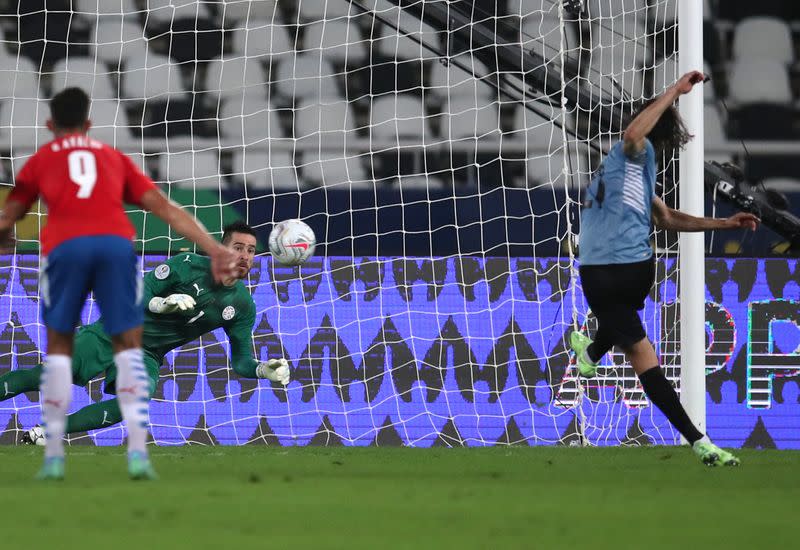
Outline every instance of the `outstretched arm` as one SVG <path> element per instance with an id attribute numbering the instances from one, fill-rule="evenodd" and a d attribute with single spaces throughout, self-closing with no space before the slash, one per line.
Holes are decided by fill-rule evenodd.
<path id="1" fill-rule="evenodd" d="M 629 156 L 635 156 L 645 148 L 645 140 L 665 111 L 677 100 L 679 96 L 690 92 L 695 84 L 703 82 L 705 77 L 701 71 L 693 71 L 686 74 L 630 122 L 623 135 L 624 143 L 624 152 Z"/>
<path id="2" fill-rule="evenodd" d="M 652 204 L 652 218 L 655 226 L 660 229 L 684 232 L 696 232 L 710 230 L 745 228 L 753 230 L 757 229 L 760 219 L 752 214 L 740 212 L 728 218 L 716 218 L 696 217 L 668 207 L 660 198 L 654 197 Z"/>
<path id="3" fill-rule="evenodd" d="M 273 382 L 278 382 L 285 386 L 290 382 L 290 371 L 287 360 L 281 358 L 260 362 L 255 359 L 253 353 L 252 328 L 254 324 L 255 314 L 254 310 L 243 316 L 241 320 L 225 330 L 231 346 L 231 365 L 234 371 L 239 375 L 246 378 L 265 378 Z"/>
<path id="4" fill-rule="evenodd" d="M 212 238 L 196 220 L 171 201 L 158 189 L 151 189 L 143 194 L 139 200 L 142 207 L 156 215 L 182 235 L 202 248 L 211 257 L 212 269 L 212 274 L 216 282 L 222 282 L 230 277 L 235 263 L 235 253 Z"/>

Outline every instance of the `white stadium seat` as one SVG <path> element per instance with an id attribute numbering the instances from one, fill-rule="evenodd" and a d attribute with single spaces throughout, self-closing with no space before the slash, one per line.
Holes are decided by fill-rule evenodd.
<path id="1" fill-rule="evenodd" d="M 17 57 L 5 56 L 0 59 L 0 99 L 13 98 L 27 98 L 34 99 L 41 96 L 39 72 L 37 68 L 31 61 L 24 57 Z"/>
<path id="2" fill-rule="evenodd" d="M 247 57 L 261 57 L 268 56 L 275 57 L 292 55 L 294 51 L 294 45 L 287 27 L 274 24 L 272 20 L 262 19 L 250 19 L 243 25 L 233 30 L 233 51 L 237 54 L 241 54 Z"/>
<path id="3" fill-rule="evenodd" d="M 286 152 L 254 149 L 239 149 L 234 153 L 232 163 L 234 174 L 242 179 L 246 185 L 255 189 L 290 190 L 299 190 L 299 179 L 290 153 Z"/>
<path id="4" fill-rule="evenodd" d="M 363 184 L 367 177 L 359 157 L 346 157 L 342 154 L 329 153 L 321 154 L 311 153 L 304 156 L 303 171 L 304 179 L 328 187 L 344 189 L 352 184 Z"/>
<path id="5" fill-rule="evenodd" d="M 245 145 L 258 144 L 265 146 L 268 139 L 282 137 L 280 122 L 276 112 L 265 100 L 252 98 L 238 99 L 229 99 L 224 103 L 219 115 L 219 127 L 222 137 L 230 139 L 236 143 Z"/>
<path id="6" fill-rule="evenodd" d="M 51 77 L 51 88 L 53 96 L 64 88 L 76 86 L 83 88 L 92 99 L 108 99 L 117 98 L 118 94 L 112 83 L 108 70 L 104 64 L 95 62 L 94 58 L 68 57 L 55 63 Z"/>
<path id="7" fill-rule="evenodd" d="M 131 59 L 126 66 L 126 70 L 122 75 L 122 93 L 125 98 L 147 100 L 166 101 L 170 95 L 181 94 L 185 91 L 181 79 L 180 67 L 168 57 L 154 54 L 150 54 L 142 58 Z"/>
<path id="8" fill-rule="evenodd" d="M 340 0 L 298 0 L 298 11 L 300 19 L 307 22 L 318 21 L 324 20 L 329 21 L 360 14 L 362 12 L 356 7 L 351 7 L 349 2 Z"/>
<path id="9" fill-rule="evenodd" d="M 92 99 L 91 103 L 89 116 L 92 126 L 89 133 L 91 137 L 118 148 L 122 148 L 133 142 L 127 113 L 123 105 L 115 99 Z"/>
<path id="10" fill-rule="evenodd" d="M 73 0 L 74 11 L 90 19 L 97 15 L 129 14 L 133 14 L 138 11 L 135 0 Z"/>
<path id="11" fill-rule="evenodd" d="M 226 28 L 231 29 L 243 25 L 249 20 L 259 20 L 276 21 L 278 15 L 277 4 L 277 0 L 224 0 L 217 4 L 218 9 L 222 15 Z"/>
<path id="12" fill-rule="evenodd" d="M 343 148 L 348 138 L 355 139 L 355 117 L 349 104 L 345 101 L 336 101 L 323 103 L 312 101 L 296 106 L 294 113 L 294 136 L 297 140 L 298 147 L 306 148 L 316 151 L 321 146 Z"/>
<path id="13" fill-rule="evenodd" d="M 211 14 L 207 5 L 199 0 L 145 0 L 146 9 L 147 9 L 146 19 L 147 23 L 155 23 L 158 25 L 166 25 L 177 19 L 211 19 Z"/>
<path id="14" fill-rule="evenodd" d="M 488 70 L 484 64 L 468 55 L 461 55 L 453 58 L 453 62 L 446 65 L 442 63 L 434 63 L 431 68 L 430 76 L 426 85 L 431 92 L 439 96 L 455 98 L 464 96 L 490 98 L 498 96 L 495 89 L 489 84 L 479 79 L 489 77 Z M 469 68 L 472 72 L 468 72 L 457 66 L 455 62 L 462 64 Z"/>
<path id="15" fill-rule="evenodd" d="M 375 40 L 372 45 L 382 55 L 391 59 L 399 60 L 430 59 L 438 57 L 438 54 L 423 46 L 420 42 L 438 46 L 441 33 L 432 26 L 406 14 L 401 14 L 399 22 L 402 33 L 388 25 L 384 26 L 381 36 Z"/>
<path id="16" fill-rule="evenodd" d="M 551 57 L 561 49 L 562 32 L 560 20 L 557 11 L 555 13 L 547 12 L 537 12 L 530 14 L 524 18 L 520 28 L 521 41 L 526 51 L 533 50 L 540 54 Z M 567 24 L 563 27 L 566 49 L 575 49 L 578 45 L 578 38 L 572 25 Z"/>
<path id="17" fill-rule="evenodd" d="M 716 106 L 706 104 L 704 108 L 704 145 L 711 148 L 723 145 L 728 141 L 725 133 L 723 121 L 719 111 Z"/>
<path id="18" fill-rule="evenodd" d="M 229 58 L 221 58 L 213 60 L 209 63 L 206 74 L 206 89 L 210 92 L 223 98 L 248 96 L 266 98 L 265 77 L 263 67 L 255 58 L 231 57 Z"/>
<path id="19" fill-rule="evenodd" d="M 331 20 L 333 21 L 316 22 L 304 26 L 304 50 L 321 53 L 323 57 L 335 62 L 342 62 L 346 60 L 360 60 L 364 58 L 364 44 L 362 40 L 362 33 L 359 27 L 344 20 Z"/>
<path id="20" fill-rule="evenodd" d="M 146 57 L 148 50 L 148 41 L 141 26 L 133 16 L 104 15 L 97 18 L 97 22 L 90 34 L 90 42 L 93 46 L 93 54 L 101 61 L 115 65 L 126 60 Z"/>
<path id="21" fill-rule="evenodd" d="M 161 153 L 159 160 L 160 177 L 173 185 L 190 188 L 205 189 L 219 189 L 221 184 L 219 168 L 219 160 L 215 151 L 183 151 L 172 153 Z"/>
<path id="22" fill-rule="evenodd" d="M 653 72 L 653 91 L 656 95 L 661 93 L 674 84 L 679 76 L 678 71 L 678 62 L 676 57 L 673 56 L 662 60 L 655 65 Z"/>
<path id="23" fill-rule="evenodd" d="M 762 103 L 789 104 L 792 98 L 788 72 L 786 67 L 782 62 L 763 59 L 755 59 L 752 58 L 734 62 L 730 75 L 729 87 L 731 100 L 741 105 L 751 103 Z"/>
<path id="24" fill-rule="evenodd" d="M 473 138 L 499 138 L 500 132 L 499 103 L 488 100 L 475 99 L 468 97 L 457 97 L 449 100 L 443 113 L 442 120 L 441 134 L 446 139 Z"/>
<path id="25" fill-rule="evenodd" d="M 401 94 L 378 97 L 372 103 L 370 113 L 370 131 L 372 139 L 382 139 L 394 142 L 401 139 L 405 142 L 420 144 L 431 141 L 432 133 L 429 128 L 423 101 L 420 97 L 410 94 Z"/>
<path id="26" fill-rule="evenodd" d="M 52 139 L 52 134 L 46 129 L 46 121 L 51 117 L 47 101 L 36 99 L 17 99 L 4 99 L 0 108 L 0 141 L 3 145 L 18 149 L 23 148 L 27 149 L 31 148 L 36 149 Z"/>
<path id="27" fill-rule="evenodd" d="M 312 98 L 320 100 L 328 98 L 337 98 L 341 96 L 333 67 L 330 62 L 317 53 L 308 52 L 294 56 L 291 60 L 286 60 L 277 67 L 277 76 L 273 79 L 276 83 L 276 89 L 282 96 L 298 98 Z"/>
<path id="28" fill-rule="evenodd" d="M 764 58 L 788 64 L 794 60 L 794 52 L 791 29 L 787 23 L 777 18 L 763 16 L 765 17 L 750 17 L 741 21 L 735 28 L 733 46 L 733 60 L 741 60 L 751 58 Z"/>

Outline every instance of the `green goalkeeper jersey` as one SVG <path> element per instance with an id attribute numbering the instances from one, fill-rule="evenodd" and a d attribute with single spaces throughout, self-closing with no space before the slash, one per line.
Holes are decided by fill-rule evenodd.
<path id="1" fill-rule="evenodd" d="M 143 349 L 161 364 L 166 353 L 216 329 L 223 328 L 230 342 L 231 365 L 237 373 L 253 376 L 257 363 L 253 355 L 252 332 L 255 321 L 255 305 L 250 293 L 240 280 L 227 287 L 214 282 L 211 273 L 209 258 L 191 253 L 182 253 L 159 265 L 145 275 L 143 302 L 145 309 L 143 332 Z M 152 313 L 147 306 L 153 297 L 166 297 L 172 294 L 186 294 L 195 299 L 197 305 L 191 310 L 164 314 Z"/>

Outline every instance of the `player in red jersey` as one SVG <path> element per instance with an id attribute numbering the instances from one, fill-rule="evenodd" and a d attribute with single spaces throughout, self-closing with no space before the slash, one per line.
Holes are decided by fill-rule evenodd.
<path id="1" fill-rule="evenodd" d="M 40 289 L 43 321 L 47 328 L 47 353 L 41 378 L 42 416 L 47 434 L 44 465 L 38 477 L 42 479 L 62 479 L 64 472 L 63 438 L 67 412 L 71 398 L 71 361 L 74 331 L 87 295 L 92 290 L 101 310 L 105 330 L 112 338 L 115 363 L 118 371 L 117 392 L 120 408 L 128 429 L 128 469 L 132 479 L 151 479 L 156 477 L 146 451 L 148 412 L 148 378 L 144 369 L 141 344 L 143 319 L 142 282 L 132 241 L 136 231 L 124 211 L 124 203 L 134 204 L 153 213 L 210 255 L 214 280 L 219 283 L 233 272 L 235 255 L 210 236 L 193 218 L 172 202 L 121 152 L 87 136 L 91 124 L 88 118 L 90 99 L 80 88 L 67 88 L 50 100 L 51 119 L 46 122 L 55 139 L 39 149 L 22 168 L 0 216 L 0 242 L 9 242 L 14 223 L 23 217 L 37 198 L 41 196 L 48 206 L 48 220 L 40 235 L 43 259 L 40 268 Z"/>

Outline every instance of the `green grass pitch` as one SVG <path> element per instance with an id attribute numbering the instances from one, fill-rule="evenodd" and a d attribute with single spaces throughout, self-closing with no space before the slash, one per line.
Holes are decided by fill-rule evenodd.
<path id="1" fill-rule="evenodd" d="M 161 478 L 159 482 L 129 482 L 125 476 L 123 448 L 68 448 L 67 479 L 60 483 L 42 483 L 32 480 L 41 460 L 41 448 L 0 446 L 0 501 L 3 527 L 0 539 L 1 548 L 212 548 L 216 549 L 283 548 L 542 548 L 589 548 L 593 549 L 656 548 L 797 548 L 797 505 L 800 494 L 800 453 L 783 451 L 743 451 L 741 468 L 706 468 L 685 448 L 502 448 L 464 449 L 209 447 L 154 448 L 151 453 Z"/>

